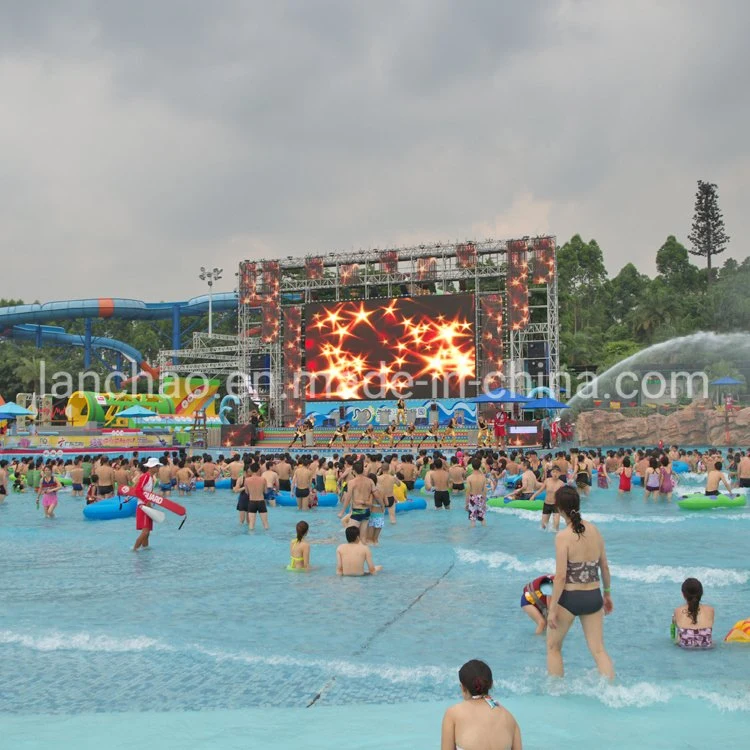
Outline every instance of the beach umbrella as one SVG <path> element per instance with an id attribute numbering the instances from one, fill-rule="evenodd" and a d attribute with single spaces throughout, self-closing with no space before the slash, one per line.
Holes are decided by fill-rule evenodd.
<path id="1" fill-rule="evenodd" d="M 0 419 L 14 418 L 21 416 L 29 416 L 33 414 L 33 412 L 14 403 L 8 403 L 0 405 Z"/>
<path id="2" fill-rule="evenodd" d="M 116 417 L 129 418 L 135 418 L 150 417 L 154 416 L 154 412 L 151 410 L 137 404 L 117 413 Z"/>
<path id="3" fill-rule="evenodd" d="M 521 403 L 525 404 L 530 400 L 526 397 L 515 393 L 507 389 L 501 388 L 479 396 L 471 400 L 475 403 Z"/>
<path id="4" fill-rule="evenodd" d="M 533 409 L 562 409 L 569 408 L 568 405 L 553 398 L 547 397 L 536 399 L 527 401 L 524 405 L 524 409 L 532 410 Z"/>

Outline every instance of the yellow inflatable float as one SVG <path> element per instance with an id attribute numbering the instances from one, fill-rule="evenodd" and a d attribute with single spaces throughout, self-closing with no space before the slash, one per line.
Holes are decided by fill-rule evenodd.
<path id="1" fill-rule="evenodd" d="M 736 622 L 725 638 L 725 642 L 750 643 L 750 618 Z"/>

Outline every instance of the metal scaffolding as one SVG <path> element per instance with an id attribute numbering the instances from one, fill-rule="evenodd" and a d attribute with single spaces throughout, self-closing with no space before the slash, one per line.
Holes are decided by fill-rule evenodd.
<path id="1" fill-rule="evenodd" d="M 383 248 L 286 258 L 278 261 L 281 275 L 279 289 L 282 308 L 319 301 L 336 301 L 395 297 L 439 291 L 445 294 L 471 293 L 475 295 L 475 326 L 478 360 L 481 353 L 481 338 L 479 305 L 481 296 L 488 294 L 506 295 L 508 240 L 487 240 L 456 243 L 439 243 L 398 248 Z M 559 367 L 559 319 L 556 263 L 552 280 L 544 284 L 536 284 L 529 278 L 529 296 L 534 301 L 532 321 L 521 330 L 513 331 L 506 327 L 504 346 L 506 353 L 506 378 L 523 369 L 530 343 L 543 342 L 546 348 L 550 383 L 555 389 Z M 269 388 L 257 388 L 260 394 L 268 397 L 271 424 L 281 424 L 284 401 L 282 331 L 275 342 L 262 344 L 258 333 L 259 323 L 257 302 L 247 305 L 240 297 L 238 301 L 238 331 L 236 360 L 240 376 L 250 383 L 253 376 L 252 358 L 260 354 L 268 356 Z M 473 267 L 463 267 L 459 260 L 460 249 L 469 247 L 477 254 Z M 246 422 L 251 408 L 249 395 L 242 389 L 239 415 L 240 422 Z M 306 264 L 313 258 L 320 259 L 322 272 L 319 278 L 309 278 Z M 395 253 L 396 270 L 388 273 L 382 271 L 383 253 Z M 419 262 L 434 258 L 435 263 L 427 270 Z M 524 238 L 530 243 L 547 238 L 554 244 L 554 237 Z M 244 261 L 240 266 L 240 273 L 244 265 L 253 261 Z"/>

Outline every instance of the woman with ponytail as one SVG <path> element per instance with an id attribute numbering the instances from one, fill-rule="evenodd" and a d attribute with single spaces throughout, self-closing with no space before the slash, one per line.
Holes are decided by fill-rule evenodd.
<path id="1" fill-rule="evenodd" d="M 604 540 L 596 526 L 590 522 L 583 523 L 580 512 L 580 498 L 576 488 L 564 485 L 555 493 L 555 502 L 566 524 L 566 528 L 556 535 L 556 569 L 547 622 L 547 667 L 550 675 L 563 677 L 564 671 L 561 651 L 565 636 L 576 618 L 580 619 L 588 646 L 595 661 L 600 674 L 614 680 L 614 667 L 603 643 L 603 615 L 613 612 L 613 604 L 610 592 L 611 581 Z"/>
<path id="2" fill-rule="evenodd" d="M 675 609 L 673 616 L 673 640 L 679 647 L 687 649 L 703 649 L 712 647 L 712 630 L 715 614 L 713 606 L 701 604 L 703 589 L 701 582 L 694 578 L 687 578 L 682 585 L 682 593 L 686 604 Z"/>
<path id="3" fill-rule="evenodd" d="M 463 700 L 447 709 L 442 722 L 441 743 L 441 750 L 473 750 L 477 748 L 490 748 L 498 750 L 522 750 L 522 741 L 519 727 L 513 715 L 492 698 L 490 693 L 493 683 L 492 673 L 489 666 L 481 660 L 471 660 L 462 666 L 458 674 Z"/>
<path id="4" fill-rule="evenodd" d="M 286 569 L 290 571 L 310 571 L 310 544 L 305 539 L 309 529 L 309 524 L 304 521 L 299 521 L 296 525 L 296 537 L 290 541 L 290 562 Z"/>

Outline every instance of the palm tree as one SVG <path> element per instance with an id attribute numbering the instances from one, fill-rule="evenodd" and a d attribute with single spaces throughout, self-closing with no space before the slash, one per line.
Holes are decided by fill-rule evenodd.
<path id="1" fill-rule="evenodd" d="M 29 390 L 35 393 L 39 393 L 40 389 L 41 375 L 40 370 L 43 360 L 34 356 L 25 357 L 14 367 L 14 374 L 21 384 Z"/>

